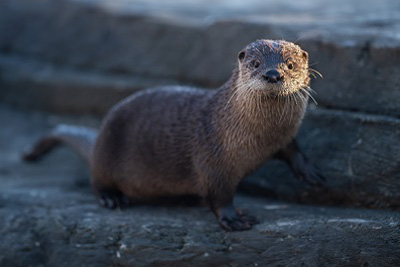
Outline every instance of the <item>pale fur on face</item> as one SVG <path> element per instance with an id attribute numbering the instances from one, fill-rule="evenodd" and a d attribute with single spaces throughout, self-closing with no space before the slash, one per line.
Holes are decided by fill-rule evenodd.
<path id="1" fill-rule="evenodd" d="M 309 77 L 308 54 L 297 45 L 283 40 L 259 40 L 250 44 L 243 50 L 239 54 L 238 69 L 239 67 L 238 87 L 241 90 L 249 90 L 259 92 L 271 97 L 282 97 L 291 95 L 302 90 L 307 91 L 309 87 L 310 78 Z M 275 70 L 283 75 L 283 79 L 277 83 L 269 83 L 261 76 L 269 70 Z M 244 81 L 246 81 L 246 85 L 242 86 Z"/>

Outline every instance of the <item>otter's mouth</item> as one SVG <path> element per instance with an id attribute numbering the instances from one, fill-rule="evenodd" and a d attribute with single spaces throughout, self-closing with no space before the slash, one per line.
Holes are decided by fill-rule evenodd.
<path id="1" fill-rule="evenodd" d="M 292 89 L 290 90 L 282 90 L 277 93 L 278 96 L 280 96 L 284 97 L 299 93 L 300 91 L 300 89 Z"/>
<path id="2" fill-rule="evenodd" d="M 291 90 L 285 86 L 285 79 L 284 74 L 277 69 L 273 68 L 274 69 L 270 69 L 261 75 L 260 79 L 262 84 L 263 84 L 263 91 L 267 92 L 269 96 L 273 97 L 282 96 L 287 96 L 293 93 L 298 90 Z"/>
<path id="3" fill-rule="evenodd" d="M 274 83 L 275 84 L 267 83 L 263 82 L 263 83 L 262 87 L 259 87 L 257 91 L 259 91 L 265 94 L 269 97 L 273 98 L 280 97 L 289 97 L 293 95 L 300 94 L 304 95 L 307 93 L 303 93 L 301 88 L 295 88 L 297 89 L 289 88 L 282 82 Z"/>

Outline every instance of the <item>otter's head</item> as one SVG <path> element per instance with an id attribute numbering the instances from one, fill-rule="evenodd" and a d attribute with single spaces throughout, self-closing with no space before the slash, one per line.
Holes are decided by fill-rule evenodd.
<path id="1" fill-rule="evenodd" d="M 272 97 L 281 96 L 287 96 L 309 86 L 310 79 L 308 65 L 308 54 L 297 45 L 283 40 L 257 40 L 238 53 L 239 69 L 239 79 L 241 84 L 246 86 L 247 90 L 255 90 Z"/>

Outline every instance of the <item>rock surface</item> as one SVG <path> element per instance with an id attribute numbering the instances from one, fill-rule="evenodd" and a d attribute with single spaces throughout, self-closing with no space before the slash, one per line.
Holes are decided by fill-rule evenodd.
<path id="1" fill-rule="evenodd" d="M 86 167 L 78 157 L 67 149 L 59 149 L 35 165 L 20 162 L 20 151 L 48 127 L 61 123 L 71 123 L 97 125 L 98 121 L 90 117 L 81 118 L 53 116 L 33 112 L 29 114 L 0 106 L 0 119 L 9 126 L 0 133 L 0 146 L 2 150 L 0 157 L 0 236 L 0 266 L 188 266 L 300 266 L 325 266 L 329 265 L 364 266 L 396 266 L 400 264 L 400 213 L 393 211 L 330 208 L 321 206 L 306 206 L 238 195 L 235 201 L 242 209 L 258 217 L 260 224 L 249 231 L 232 233 L 227 233 L 219 227 L 212 213 L 206 207 L 140 206 L 120 211 L 113 211 L 102 208 L 98 205 L 89 187 Z"/>
<path id="2" fill-rule="evenodd" d="M 275 1 L 269 0 L 231 1 L 226 0 L 170 1 L 148 0 L 34 0 L 1 0 L 0 8 L 0 152 L 0 266 L 263 266 L 267 265 L 278 266 L 400 266 L 400 160 L 400 34 L 400 2 L 396 0 Z M 219 228 L 213 215 L 204 207 L 157 207 L 141 206 L 122 211 L 108 211 L 98 206 L 89 188 L 87 167 L 75 154 L 66 149 L 57 150 L 38 164 L 26 164 L 19 161 L 21 151 L 37 137 L 60 122 L 98 126 L 99 118 L 83 114 L 103 114 L 118 100 L 145 87 L 169 84 L 186 84 L 211 88 L 220 86 L 230 75 L 238 52 L 244 45 L 258 38 L 284 39 L 295 41 L 308 51 L 314 68 L 323 73 L 324 79 L 313 79 L 312 86 L 317 92 L 318 107 L 311 105 L 299 135 L 299 142 L 307 154 L 324 172 L 328 182 L 323 189 L 310 188 L 294 178 L 285 164 L 271 161 L 251 175 L 241 186 L 241 191 L 251 194 L 237 196 L 237 205 L 258 217 L 261 223 L 249 232 L 226 233 Z M 48 112 L 74 114 L 79 116 L 63 116 Z M 327 206 L 305 206 L 297 203 L 319 204 Z M 386 210 L 366 210 L 365 207 Z"/>
<path id="3" fill-rule="evenodd" d="M 399 173 L 400 167 L 400 119 L 376 115 L 367 115 L 362 113 L 338 111 L 334 111 L 320 108 L 316 109 L 309 109 L 298 136 L 299 143 L 304 149 L 307 156 L 320 167 L 328 180 L 323 189 L 310 188 L 300 181 L 296 180 L 287 166 L 281 162 L 271 162 L 255 173 L 249 180 L 245 180 L 242 187 L 250 193 L 257 191 L 263 195 L 268 195 L 285 200 L 297 201 L 305 203 L 336 204 L 380 208 L 400 208 L 400 177 Z"/>
<path id="4" fill-rule="evenodd" d="M 369 1 L 330 1 L 308 0 L 297 4 L 287 0 L 281 2 L 253 0 L 240 3 L 222 0 L 212 4 L 212 8 L 203 8 L 209 5 L 208 0 L 186 3 L 180 0 L 168 1 L 168 8 L 156 1 L 101 1 L 3 0 L 0 12 L 0 56 L 12 57 L 21 55 L 24 60 L 37 60 L 51 68 L 55 67 L 55 81 L 63 72 L 63 68 L 71 68 L 89 76 L 94 72 L 102 76 L 122 74 L 140 78 L 129 81 L 131 87 L 139 88 L 160 82 L 176 81 L 180 83 L 193 83 L 209 87 L 219 86 L 229 77 L 238 51 L 249 42 L 261 38 L 282 38 L 297 42 L 310 52 L 311 60 L 325 77 L 324 81 L 318 80 L 312 85 L 318 93 L 319 104 L 327 107 L 399 116 L 400 74 L 400 37 L 395 33 L 400 31 L 400 2 L 395 0 Z M 2 78 L 2 91 L 0 99 L 31 106 L 11 92 L 24 76 L 6 76 Z M 112 90 L 119 83 L 111 78 L 110 82 L 98 86 L 100 90 L 106 86 Z M 0 72 L 7 73 L 9 64 L 0 61 Z M 61 105 L 53 110 L 71 111 L 75 109 L 68 106 Z M 93 111 L 91 106 L 77 105 L 84 112 Z M 52 79 L 43 79 L 43 83 L 53 86 Z M 74 86 L 65 84 L 60 81 L 65 91 Z M 142 80 L 151 80 L 145 84 Z M 34 101 L 32 106 L 38 106 Z"/>
<path id="5" fill-rule="evenodd" d="M 386 0 L 377 5 L 372 1 L 354 1 L 324 2 L 309 0 L 300 5 L 283 1 L 272 8 L 255 0 L 250 3 L 234 4 L 222 0 L 212 9 L 201 8 L 206 0 L 188 4 L 178 0 L 170 1 L 167 9 L 165 4 L 156 5 L 154 1 L 99 1 L 4 0 L 0 12 L 0 88 L 0 101 L 21 107 L 80 114 L 85 113 L 103 114 L 117 101 L 136 91 L 146 87 L 169 84 L 190 84 L 200 86 L 219 86 L 228 78 L 235 62 L 237 52 L 247 43 L 258 38 L 282 38 L 297 40 L 311 54 L 311 62 L 318 62 L 316 68 L 324 74 L 324 79 L 315 79 L 313 83 L 319 108 L 308 115 L 300 135 L 300 141 L 323 170 L 329 180 L 327 192 L 315 192 L 295 183 L 284 167 L 266 168 L 262 176 L 268 176 L 268 180 L 252 179 L 250 183 L 281 198 L 307 202 L 317 200 L 326 203 L 346 203 L 354 206 L 377 207 L 399 207 L 400 177 L 399 145 L 400 75 L 400 38 L 390 33 L 400 30 L 400 11 L 398 2 Z M 275 186 L 280 179 L 288 180 L 282 188 Z"/>

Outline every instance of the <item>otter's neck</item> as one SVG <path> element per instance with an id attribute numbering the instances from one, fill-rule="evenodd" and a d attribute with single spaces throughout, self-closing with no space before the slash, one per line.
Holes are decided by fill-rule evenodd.
<path id="1" fill-rule="evenodd" d="M 217 90 L 216 94 L 217 108 L 216 113 L 219 117 L 227 119 L 223 121 L 224 126 L 228 120 L 243 129 L 250 127 L 253 130 L 261 130 L 265 127 L 271 126 L 274 127 L 290 127 L 299 123 L 302 119 L 307 105 L 308 95 L 301 92 L 289 96 L 269 97 L 265 92 L 251 88 L 251 85 L 240 82 L 239 71 L 235 70 L 231 77 L 222 87 Z M 231 120 L 236 118 L 236 122 Z"/>
<path id="2" fill-rule="evenodd" d="M 239 78 L 236 70 L 230 80 L 217 90 L 215 97 L 216 105 L 213 105 L 214 109 L 213 114 L 213 124 L 220 136 L 219 137 L 225 151 L 237 155 L 241 159 L 252 156 L 251 164 L 259 164 L 282 148 L 293 139 L 297 132 L 303 118 L 308 99 L 306 95 L 298 96 L 293 96 L 272 98 L 267 96 L 264 92 L 252 90 L 249 85 L 237 82 Z M 249 166 L 250 169 L 255 166 Z"/>

